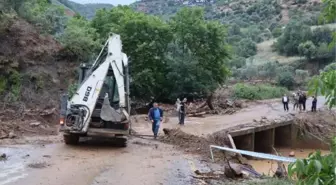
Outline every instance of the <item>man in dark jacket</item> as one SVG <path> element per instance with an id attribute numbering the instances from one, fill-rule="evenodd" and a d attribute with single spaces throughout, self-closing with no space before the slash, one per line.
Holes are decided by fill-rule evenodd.
<path id="1" fill-rule="evenodd" d="M 316 112 L 317 99 L 314 95 L 312 98 L 313 98 L 311 111 L 314 112 Z"/>
<path id="2" fill-rule="evenodd" d="M 157 137 L 158 131 L 159 131 L 160 123 L 163 119 L 163 110 L 159 108 L 158 103 L 155 102 L 154 101 L 153 106 L 149 111 L 149 112 L 148 116 L 152 124 L 152 130 L 154 135 L 154 139 L 158 138 Z"/>
<path id="3" fill-rule="evenodd" d="M 306 109 L 306 102 L 307 98 L 305 93 L 302 93 L 302 102 L 304 112 Z"/>
<path id="4" fill-rule="evenodd" d="M 184 98 L 180 105 L 179 110 L 179 123 L 180 125 L 184 125 L 184 123 L 186 112 L 186 106 L 185 108 L 187 100 L 188 99 Z"/>
<path id="5" fill-rule="evenodd" d="M 301 112 L 302 108 L 303 110 L 304 98 L 302 93 L 298 93 L 299 97 L 299 109 Z"/>

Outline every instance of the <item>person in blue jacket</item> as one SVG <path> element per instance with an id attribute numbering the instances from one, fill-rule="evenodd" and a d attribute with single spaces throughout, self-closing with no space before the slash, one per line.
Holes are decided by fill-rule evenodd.
<path id="1" fill-rule="evenodd" d="M 153 106 L 149 111 L 149 112 L 148 116 L 152 124 L 152 130 L 154 135 L 154 139 L 158 138 L 157 137 L 157 136 L 159 129 L 161 120 L 162 122 L 163 116 L 163 111 L 160 107 L 159 109 L 158 103 L 155 102 L 154 101 Z"/>

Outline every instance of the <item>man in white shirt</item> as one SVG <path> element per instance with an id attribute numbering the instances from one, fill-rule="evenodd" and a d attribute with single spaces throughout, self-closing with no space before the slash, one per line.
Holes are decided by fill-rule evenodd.
<path id="1" fill-rule="evenodd" d="M 284 106 L 284 110 L 287 111 L 289 110 L 288 106 L 289 102 L 289 99 L 287 95 L 285 93 L 282 99 L 282 102 Z"/>

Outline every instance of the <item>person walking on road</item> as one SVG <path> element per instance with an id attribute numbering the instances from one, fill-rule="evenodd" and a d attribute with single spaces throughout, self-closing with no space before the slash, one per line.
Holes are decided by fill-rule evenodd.
<path id="1" fill-rule="evenodd" d="M 316 112 L 317 100 L 318 99 L 314 96 L 311 98 L 313 98 L 311 111 L 314 112 Z"/>
<path id="2" fill-rule="evenodd" d="M 163 119 L 163 111 L 160 107 L 159 109 L 158 103 L 154 102 L 153 105 L 153 109 L 152 107 L 149 111 L 149 115 L 148 116 L 152 124 L 152 130 L 154 135 L 154 139 L 158 138 L 157 137 L 160 125 L 160 123 Z"/>
<path id="3" fill-rule="evenodd" d="M 179 110 L 179 123 L 180 125 L 184 125 L 184 121 L 186 113 L 186 106 L 185 108 L 187 100 L 188 99 L 184 98 L 180 105 Z"/>
<path id="4" fill-rule="evenodd" d="M 284 108 L 284 110 L 288 112 L 289 110 L 288 106 L 289 100 L 289 99 L 285 93 L 282 99 L 282 101 Z"/>

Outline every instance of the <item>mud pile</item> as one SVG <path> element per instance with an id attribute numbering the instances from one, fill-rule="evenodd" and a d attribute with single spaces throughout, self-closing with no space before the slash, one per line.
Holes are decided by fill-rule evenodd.
<path id="1" fill-rule="evenodd" d="M 185 133 L 180 129 L 169 129 L 165 128 L 163 129 L 165 136 L 160 140 L 166 143 L 175 145 L 182 149 L 186 152 L 188 152 L 201 155 L 207 158 L 210 158 L 210 153 L 209 146 L 212 145 L 229 146 L 230 142 L 226 134 L 216 134 L 210 135 L 206 138 L 193 135 Z"/>
<path id="2" fill-rule="evenodd" d="M 311 134 L 315 136 L 323 141 L 328 143 L 330 142 L 332 138 L 336 136 L 336 111 L 334 110 L 330 111 L 327 110 L 318 112 L 315 113 L 309 112 L 297 115 L 294 120 L 295 122 L 300 128 L 302 132 L 306 132 Z"/>

